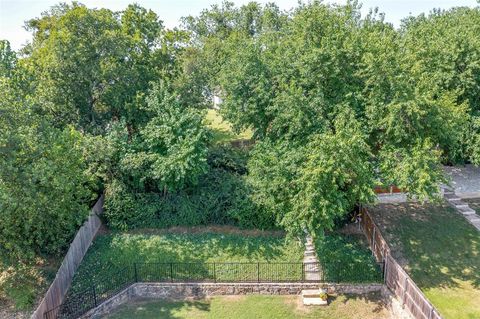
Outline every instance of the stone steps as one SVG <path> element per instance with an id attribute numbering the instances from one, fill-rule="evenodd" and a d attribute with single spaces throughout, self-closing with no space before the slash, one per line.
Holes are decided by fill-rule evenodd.
<path id="1" fill-rule="evenodd" d="M 326 305 L 328 304 L 328 300 L 324 300 L 320 298 L 320 293 L 324 292 L 319 289 L 312 289 L 308 290 L 302 290 L 302 294 L 301 292 L 303 303 L 305 305 Z"/>
<path id="2" fill-rule="evenodd" d="M 308 265 L 304 265 L 304 273 L 306 281 L 320 281 L 321 277 L 320 267 L 314 245 L 313 240 L 311 236 L 307 234 L 306 237 L 306 241 L 304 255 L 303 263 Z"/>
<path id="3" fill-rule="evenodd" d="M 480 216 L 479 216 L 475 214 L 471 214 L 473 215 L 469 215 L 465 216 L 466 219 L 473 223 L 476 222 L 480 222 Z"/>
<path id="4" fill-rule="evenodd" d="M 476 213 L 476 211 L 475 211 L 469 207 L 465 208 L 458 208 L 458 211 L 463 215 L 475 215 Z"/>
<path id="5" fill-rule="evenodd" d="M 464 209 L 469 208 L 468 204 L 467 204 L 463 202 L 457 202 L 459 201 L 455 202 L 452 203 L 455 208 L 460 209 Z"/>
<path id="6" fill-rule="evenodd" d="M 475 227 L 480 231 L 480 217 L 475 210 L 471 209 L 467 203 L 463 202 L 461 198 L 456 195 L 452 190 L 444 189 L 444 197 L 451 206 L 452 206 L 461 214 Z"/>

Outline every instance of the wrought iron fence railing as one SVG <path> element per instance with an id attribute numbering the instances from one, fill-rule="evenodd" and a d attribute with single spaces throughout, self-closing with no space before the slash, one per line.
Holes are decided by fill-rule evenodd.
<path id="1" fill-rule="evenodd" d="M 137 282 L 158 282 L 181 283 L 189 282 L 234 283 L 265 283 L 288 282 L 331 283 L 382 283 L 383 263 L 377 263 L 374 268 L 367 266 L 351 265 L 333 262 L 324 266 L 320 263 L 284 262 L 271 263 L 263 262 L 230 262 L 220 263 L 216 262 L 210 263 L 197 262 L 185 263 L 172 262 L 166 263 L 135 263 L 123 267 L 114 266 L 109 276 L 95 277 L 87 289 L 68 295 L 67 299 L 58 307 L 49 310 L 44 314 L 44 319 L 70 319 L 77 318 L 99 305 L 130 285 Z"/>

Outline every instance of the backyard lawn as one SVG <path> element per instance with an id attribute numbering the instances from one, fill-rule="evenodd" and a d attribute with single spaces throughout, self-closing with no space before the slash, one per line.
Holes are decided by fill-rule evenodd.
<path id="1" fill-rule="evenodd" d="M 177 301 L 156 301 L 133 303 L 122 306 L 106 318 L 111 319 L 128 319 L 132 318 L 145 319 L 175 318 L 216 319 L 228 318 L 235 319 L 305 319 L 309 318 L 324 319 L 330 318 L 341 319 L 384 319 L 391 318 L 379 294 L 359 295 L 342 295 L 333 297 L 328 307 L 307 307 L 302 304 L 299 296 L 262 296 L 258 295 L 238 296 L 217 296 L 205 300 Z"/>
<path id="2" fill-rule="evenodd" d="M 369 208 L 372 216 L 391 246 L 395 258 L 400 262 L 429 299 L 446 319 L 465 319 L 480 318 L 480 233 L 452 208 L 446 205 L 421 205 L 412 203 L 406 204 L 382 204 Z"/>
<path id="3" fill-rule="evenodd" d="M 94 282 L 100 292 L 109 281 L 113 286 L 125 280 L 125 276 L 132 276 L 132 265 L 136 262 L 137 279 L 144 281 L 160 281 L 169 280 L 173 272 L 177 280 L 197 278 L 201 280 L 206 278 L 219 281 L 254 281 L 258 279 L 272 281 L 297 281 L 302 279 L 303 243 L 293 240 L 287 240 L 282 232 L 274 231 L 267 232 L 252 230 L 242 230 L 232 227 L 220 226 L 202 227 L 176 228 L 165 230 L 141 230 L 126 232 L 112 232 L 98 236 L 85 257 L 74 278 L 70 294 L 83 291 L 90 288 Z M 381 272 L 366 245 L 354 237 L 341 234 L 331 234 L 323 238 L 317 239 L 316 245 L 324 271 L 324 280 L 330 282 L 381 282 Z M 229 263 L 247 263 L 230 266 Z"/>
<path id="4" fill-rule="evenodd" d="M 248 140 L 252 138 L 252 130 L 246 130 L 242 132 L 237 133 L 233 131 L 231 124 L 223 119 L 216 109 L 208 109 L 205 119 L 205 122 L 211 130 L 213 136 L 212 137 L 214 143 L 219 143 L 230 142 L 238 140 Z"/>
<path id="5" fill-rule="evenodd" d="M 338 233 L 331 233 L 326 236 L 318 238 L 315 242 L 315 246 L 321 263 L 324 275 L 325 282 L 347 282 L 356 283 L 383 282 L 381 268 L 374 258 L 363 233 L 346 235 Z"/>
<path id="6" fill-rule="evenodd" d="M 29 318 L 31 312 L 40 301 L 51 283 L 54 279 L 59 266 L 61 262 L 61 258 L 45 258 L 37 257 L 35 263 L 27 264 L 21 264 L 16 260 L 8 259 L 0 254 L 0 318 Z"/>
<path id="7" fill-rule="evenodd" d="M 74 278 L 71 291 L 81 291 L 90 286 L 92 281 L 101 282 L 116 275 L 116 266 L 121 268 L 132 266 L 133 263 L 161 263 L 168 263 L 172 262 L 181 263 L 211 263 L 246 262 L 250 263 L 265 262 L 292 262 L 301 263 L 303 256 L 303 244 L 296 241 L 287 241 L 282 232 L 268 232 L 241 230 L 231 227 L 217 227 L 178 228 L 167 230 L 141 230 L 129 232 L 114 232 L 98 236 L 85 257 Z M 245 267 L 245 276 L 254 271 L 255 279 L 257 275 L 256 267 Z M 201 275 L 211 269 L 194 269 L 194 275 Z M 301 268 L 298 266 L 298 274 L 293 274 L 301 277 Z M 287 271 L 283 274 L 287 277 Z M 221 276 L 217 279 L 222 280 Z"/>

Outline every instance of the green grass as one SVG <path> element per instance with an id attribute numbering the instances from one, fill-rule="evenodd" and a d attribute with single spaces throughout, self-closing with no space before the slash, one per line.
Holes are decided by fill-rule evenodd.
<path id="1" fill-rule="evenodd" d="M 324 272 L 325 281 L 330 282 L 346 282 L 353 283 L 382 282 L 382 275 L 380 267 L 376 262 L 370 250 L 363 241 L 364 237 L 349 235 L 343 235 L 334 233 L 326 236 L 318 238 L 315 242 L 315 246 Z"/>
<path id="2" fill-rule="evenodd" d="M 43 296 L 54 279 L 61 261 L 61 257 L 53 258 L 54 257 L 46 258 L 37 257 L 33 262 L 26 264 L 17 262 L 19 260 L 13 260 L 4 256 L 0 256 L 0 309 L 10 312 L 12 317 L 21 316 L 23 311 L 29 311 L 33 309 L 39 298 Z M 0 318 L 2 313 L 0 311 Z"/>
<path id="3" fill-rule="evenodd" d="M 467 319 L 480 318 L 480 233 L 461 216 L 447 205 L 391 204 L 383 204 L 371 208 L 371 212 L 377 224 L 391 246 L 395 257 L 400 262 L 429 299 L 446 319 Z"/>
<path id="4" fill-rule="evenodd" d="M 172 262 L 183 263 L 240 262 L 301 262 L 303 255 L 303 247 L 299 242 L 288 241 L 282 236 L 277 233 L 270 234 L 266 233 L 243 232 L 230 228 L 226 228 L 230 233 L 202 232 L 202 228 L 188 228 L 172 233 L 157 230 L 122 233 L 118 232 L 98 236 L 87 253 L 73 281 L 71 292 L 83 291 L 91 286 L 92 280 L 99 286 L 110 278 L 119 276 L 120 281 L 125 275 L 118 270 L 135 263 L 168 263 Z M 213 276 L 211 268 L 197 265 L 187 269 L 179 267 L 174 269 L 177 276 Z M 144 280 L 149 279 L 148 274 L 153 273 L 159 278 L 170 275 L 170 265 L 160 265 L 152 268 L 145 266 L 139 266 L 139 274 Z M 218 280 L 227 280 L 232 276 L 242 276 L 238 273 L 233 274 L 218 268 L 216 274 Z M 256 265 L 244 267 L 245 276 L 257 276 Z M 289 276 L 301 276 L 301 268 L 298 266 L 298 275 L 286 270 L 280 275 Z M 188 231 L 197 233 L 182 233 Z M 261 273 L 261 277 L 268 274 Z"/>
<path id="5" fill-rule="evenodd" d="M 301 304 L 299 296 L 262 296 L 258 295 L 238 296 L 217 296 L 206 300 L 192 301 L 160 301 L 135 303 L 122 306 L 107 318 L 112 319 L 125 319 L 135 318 L 139 319 L 184 318 L 206 319 L 210 318 L 220 319 L 224 318 L 239 319 L 305 319 L 309 318 L 322 319 L 332 318 L 339 319 L 385 319 L 390 317 L 378 293 L 363 296 L 343 295 L 332 298 L 331 303 L 326 307 L 306 307 Z"/>
<path id="6" fill-rule="evenodd" d="M 213 143 L 222 143 L 235 141 L 240 140 L 248 140 L 252 138 L 252 131 L 248 130 L 238 133 L 234 132 L 231 124 L 223 119 L 216 109 L 208 109 L 205 119 L 205 122 L 212 132 L 213 138 Z"/>

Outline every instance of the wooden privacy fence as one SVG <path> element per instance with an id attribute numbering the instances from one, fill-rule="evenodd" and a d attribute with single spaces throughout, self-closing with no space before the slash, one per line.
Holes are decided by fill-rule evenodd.
<path id="1" fill-rule="evenodd" d="M 385 284 L 389 289 L 401 303 L 403 308 L 407 308 L 411 315 L 416 319 L 443 319 L 435 308 L 428 300 L 411 278 L 392 256 L 390 248 L 366 208 L 362 208 L 362 217 L 361 221 L 362 227 L 366 236 L 369 241 L 372 251 L 377 261 L 384 262 L 384 274 Z"/>
<path id="2" fill-rule="evenodd" d="M 98 216 L 103 212 L 103 194 L 98 200 L 92 209 L 88 218 L 78 231 L 68 250 L 58 271 L 54 280 L 47 291 L 43 299 L 33 314 L 31 319 L 44 319 L 44 313 L 48 310 L 59 306 L 63 301 L 72 281 L 74 275 L 93 239 L 97 233 L 101 225 L 101 221 Z"/>

